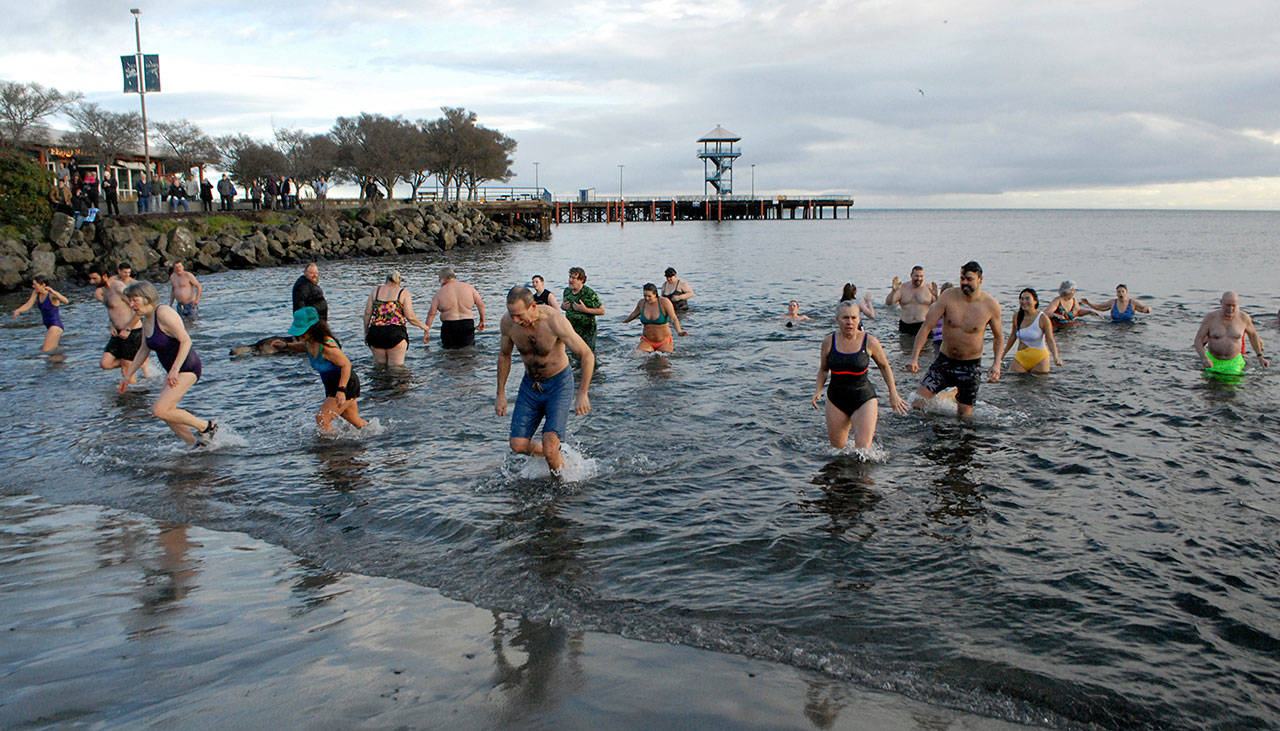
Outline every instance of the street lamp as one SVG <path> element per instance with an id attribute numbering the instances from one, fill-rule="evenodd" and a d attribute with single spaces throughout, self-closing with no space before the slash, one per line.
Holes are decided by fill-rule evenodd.
<path id="1" fill-rule="evenodd" d="M 756 164 L 752 163 L 750 167 L 751 167 L 751 189 L 752 191 L 751 196 L 754 201 L 756 196 L 755 189 L 755 172 Z"/>
<path id="2" fill-rule="evenodd" d="M 619 172 L 619 198 L 622 199 L 623 195 L 623 168 L 626 166 L 623 164 L 618 164 Z"/>
<path id="3" fill-rule="evenodd" d="M 535 194 L 540 201 L 542 199 L 541 190 L 539 182 L 539 168 L 540 162 L 532 162 L 535 169 Z"/>
<path id="4" fill-rule="evenodd" d="M 143 129 L 144 155 L 147 176 L 152 175 L 151 162 L 149 152 L 149 144 L 145 103 L 145 84 L 144 61 L 141 48 L 140 35 L 140 24 L 139 19 L 141 11 L 139 8 L 133 8 L 129 11 L 134 15 L 135 21 L 136 56 L 136 65 L 138 76 L 138 87 L 141 109 L 141 113 Z"/>

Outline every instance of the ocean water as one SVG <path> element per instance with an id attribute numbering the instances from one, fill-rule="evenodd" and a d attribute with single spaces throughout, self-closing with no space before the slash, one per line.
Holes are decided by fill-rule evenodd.
<path id="1" fill-rule="evenodd" d="M 206 372 L 182 406 L 227 425 L 215 448 L 191 452 L 150 415 L 159 375 L 121 396 L 97 364 L 106 336 L 104 310 L 84 290 L 67 292 L 65 363 L 51 364 L 38 352 L 43 330 L 31 314 L 0 334 L 7 417 L 0 426 L 3 492 L 132 510 L 157 518 L 246 533 L 287 548 L 326 569 L 406 579 L 474 604 L 540 622 L 762 658 L 993 718 L 1063 727 L 1269 727 L 1280 723 L 1280 478 L 1280 374 L 1255 366 L 1240 384 L 1208 382 L 1197 372 L 1191 339 L 1223 289 L 1237 289 L 1270 349 L 1277 340 L 1277 213 L 1074 211 L 859 211 L 849 220 L 560 226 L 549 241 L 408 259 L 325 263 L 321 273 L 336 331 L 362 378 L 361 410 L 379 429 L 318 436 L 312 418 L 323 392 L 304 359 L 289 356 L 229 358 L 228 349 L 286 329 L 295 267 L 202 276 L 206 294 L 192 335 Z M 971 422 L 941 413 L 893 415 L 877 373 L 882 408 L 873 460 L 828 447 L 822 415 L 809 406 L 820 346 L 845 281 L 882 302 L 890 279 L 921 263 L 930 279 L 954 281 L 969 258 L 983 263 L 984 285 L 1011 313 L 1021 287 L 1034 286 L 1046 304 L 1061 279 L 1075 279 L 1083 296 L 1105 300 L 1119 281 L 1154 311 L 1128 326 L 1090 320 L 1057 338 L 1066 365 L 1043 377 L 1011 374 L 983 387 Z M 565 481 L 506 450 L 507 419 L 493 413 L 499 319 L 506 288 L 541 273 L 557 293 L 571 265 L 583 266 L 604 301 L 591 415 L 571 418 Z M 489 326 L 470 352 L 444 352 L 416 336 L 403 372 L 376 370 L 359 336 L 363 300 L 388 268 L 400 269 L 422 318 L 443 261 L 479 288 L 489 305 Z M 697 290 L 674 355 L 636 356 L 639 324 L 618 322 L 669 264 Z M 903 394 L 917 388 L 891 309 L 865 324 L 882 340 Z M 780 322 L 790 298 L 813 318 L 792 330 Z M 522 372 L 517 358 L 507 390 L 513 399 Z"/>

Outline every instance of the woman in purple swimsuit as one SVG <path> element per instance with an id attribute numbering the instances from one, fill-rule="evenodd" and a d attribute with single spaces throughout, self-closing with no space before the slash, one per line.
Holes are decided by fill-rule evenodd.
<path id="1" fill-rule="evenodd" d="M 31 284 L 32 293 L 25 303 L 13 311 L 15 321 L 20 314 L 35 306 L 39 308 L 46 331 L 45 339 L 41 348 L 42 352 L 48 353 L 57 348 L 61 335 L 64 331 L 60 316 L 59 305 L 68 304 L 67 298 L 49 286 L 46 277 L 35 277 Z"/>
<path id="2" fill-rule="evenodd" d="M 167 424 L 187 444 L 200 446 L 208 444 L 217 429 L 215 422 L 197 418 L 177 405 L 188 389 L 201 377 L 201 361 L 193 349 L 190 337 L 185 328 L 181 316 L 171 307 L 159 304 L 159 294 L 150 282 L 136 281 L 125 287 L 124 296 L 131 309 L 142 318 L 143 342 L 132 362 L 125 367 L 118 390 L 122 394 L 126 392 L 131 374 L 142 366 L 150 352 L 154 351 L 167 374 L 165 388 L 153 406 L 152 413 Z"/>

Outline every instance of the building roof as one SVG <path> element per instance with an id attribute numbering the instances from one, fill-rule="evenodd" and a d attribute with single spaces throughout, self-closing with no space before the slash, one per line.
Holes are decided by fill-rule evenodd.
<path id="1" fill-rule="evenodd" d="M 733 142 L 740 141 L 741 137 L 725 129 L 718 124 L 715 128 L 696 141 L 701 142 L 713 142 L 724 141 Z"/>

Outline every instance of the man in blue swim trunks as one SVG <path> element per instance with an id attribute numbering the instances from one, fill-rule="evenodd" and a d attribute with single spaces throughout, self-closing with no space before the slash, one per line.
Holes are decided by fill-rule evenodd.
<path id="1" fill-rule="evenodd" d="M 940 391 L 953 386 L 957 388 L 956 402 L 958 416 L 972 415 L 981 376 L 980 362 L 985 332 L 988 328 L 992 331 L 995 360 L 988 374 L 990 382 L 998 381 L 1001 372 L 1000 357 L 1005 344 L 1001 323 L 1001 306 L 991 295 L 981 291 L 982 269 L 975 260 L 962 265 L 959 286 L 942 292 L 930 307 L 922 322 L 930 323 L 943 322 L 941 350 L 921 383 L 912 406 L 920 408 Z M 931 335 L 931 329 L 922 327 L 916 335 L 908 368 L 913 373 L 918 372 L 918 359 L 921 351 Z"/>
<path id="2" fill-rule="evenodd" d="M 594 368 L 594 355 L 586 343 L 574 330 L 565 316 L 551 306 L 535 304 L 532 290 L 517 285 L 507 295 L 507 313 L 502 319 L 500 327 L 501 338 L 497 372 L 496 414 L 505 416 L 507 405 L 505 388 L 511 366 L 512 348 L 520 351 L 525 368 L 511 422 L 509 447 L 516 453 L 545 457 L 549 468 L 555 473 L 564 465 L 559 445 L 565 433 L 570 409 L 582 416 L 590 411 L 588 391 Z M 565 349 L 566 345 L 581 361 L 581 385 L 575 390 L 573 374 Z M 544 420 L 541 442 L 531 438 L 539 425 Z"/>

